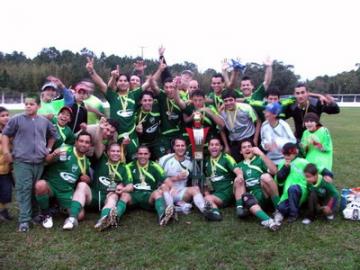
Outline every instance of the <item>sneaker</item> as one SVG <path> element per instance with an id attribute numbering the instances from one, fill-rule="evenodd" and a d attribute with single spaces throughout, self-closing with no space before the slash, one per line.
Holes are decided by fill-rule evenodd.
<path id="1" fill-rule="evenodd" d="M 8 209 L 4 208 L 6 209 L 1 210 L 0 213 L 0 220 L 5 221 L 11 221 L 13 219 L 10 215 L 8 211 Z"/>
<path id="2" fill-rule="evenodd" d="M 329 215 L 325 217 L 327 218 L 326 219 L 329 221 L 330 221 L 334 220 L 335 216 L 333 215 Z"/>
<path id="3" fill-rule="evenodd" d="M 99 219 L 95 225 L 94 228 L 98 230 L 98 231 L 102 231 L 111 226 L 110 218 L 110 214 L 105 216 L 104 216 Z"/>
<path id="4" fill-rule="evenodd" d="M 287 223 L 294 223 L 297 219 L 299 217 L 295 216 L 290 216 L 289 218 L 288 216 Z"/>
<path id="5" fill-rule="evenodd" d="M 165 212 L 160 218 L 159 222 L 160 226 L 165 226 L 169 221 L 172 217 L 174 212 L 174 206 L 172 205 L 170 205 L 166 207 Z"/>
<path id="6" fill-rule="evenodd" d="M 204 215 L 208 214 L 212 212 L 212 206 L 210 202 L 209 201 L 205 201 L 204 212 L 203 211 Z"/>
<path id="7" fill-rule="evenodd" d="M 177 212 L 185 214 L 185 215 L 190 214 L 192 206 L 192 204 L 184 202 L 180 203 L 176 205 L 175 206 L 175 212 Z"/>
<path id="8" fill-rule="evenodd" d="M 46 216 L 42 214 L 40 214 L 32 218 L 31 222 L 35 225 L 42 225 L 42 223 L 44 220 Z"/>
<path id="9" fill-rule="evenodd" d="M 44 228 L 49 229 L 53 227 L 53 221 L 52 216 L 48 215 L 46 215 L 43 221 L 41 222 L 43 223 L 41 223 Z"/>
<path id="10" fill-rule="evenodd" d="M 248 216 L 249 212 L 248 209 L 243 208 L 243 206 L 237 206 L 236 209 L 236 214 L 238 218 L 246 218 L 244 217 Z"/>
<path id="11" fill-rule="evenodd" d="M 277 223 L 271 218 L 267 220 L 261 222 L 261 226 L 262 225 L 267 228 L 268 228 L 272 231 L 277 231 L 280 227 L 281 226 Z"/>
<path id="12" fill-rule="evenodd" d="M 78 227 L 78 222 L 76 218 L 72 217 L 68 217 L 65 221 L 63 227 L 64 230 L 71 230 L 75 228 L 77 225 Z"/>
<path id="13" fill-rule="evenodd" d="M 312 223 L 311 219 L 307 218 L 306 218 L 302 220 L 302 224 L 306 225 L 310 225 L 308 224 Z"/>
<path id="14" fill-rule="evenodd" d="M 274 219 L 275 223 L 280 224 L 281 224 L 282 220 L 283 222 L 284 217 L 279 210 L 276 210 L 274 214 Z"/>
<path id="15" fill-rule="evenodd" d="M 205 218 L 209 221 L 222 221 L 222 214 L 221 216 L 220 212 L 216 211 L 211 211 L 205 214 Z"/>
<path id="16" fill-rule="evenodd" d="M 27 222 L 22 222 L 24 223 L 20 223 L 18 229 L 19 232 L 28 232 L 30 228 L 29 225 L 29 223 Z"/>
<path id="17" fill-rule="evenodd" d="M 118 225 L 118 220 L 119 222 L 116 210 L 116 207 L 112 207 L 114 208 L 111 208 L 109 215 L 109 221 L 111 226 L 117 227 Z"/>

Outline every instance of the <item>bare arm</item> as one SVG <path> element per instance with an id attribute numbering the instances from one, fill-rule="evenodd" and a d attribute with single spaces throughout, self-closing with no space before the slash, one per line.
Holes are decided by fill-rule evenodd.
<path id="1" fill-rule="evenodd" d="M 86 68 L 88 70 L 89 74 L 90 75 L 92 79 L 95 83 L 99 87 L 101 92 L 105 94 L 107 90 L 107 86 L 103 80 L 96 72 L 94 68 L 94 59 L 87 57 L 87 61 Z"/>
<path id="2" fill-rule="evenodd" d="M 261 127 L 261 122 L 259 118 L 257 118 L 255 128 L 254 141 L 254 143 L 257 147 L 259 139 L 259 138 Z"/>
<path id="3" fill-rule="evenodd" d="M 186 104 L 180 97 L 178 89 L 177 91 L 176 89 L 174 99 L 175 103 L 179 106 L 181 110 L 184 110 L 186 108 Z"/>
<path id="4" fill-rule="evenodd" d="M 265 67 L 264 84 L 263 82 L 265 90 L 267 90 L 272 80 L 272 65 L 273 63 L 271 59 L 269 58 L 267 58 L 264 62 Z"/>
<path id="5" fill-rule="evenodd" d="M 13 160 L 10 150 L 10 139 L 7 135 L 3 135 L 1 140 L 2 144 L 4 158 L 6 162 L 11 163 Z"/>
<path id="6" fill-rule="evenodd" d="M 228 142 L 226 134 L 224 130 L 221 130 L 220 133 L 221 138 L 224 144 L 224 150 L 226 153 L 231 154 L 231 152 Z"/>
<path id="7" fill-rule="evenodd" d="M 221 128 L 223 128 L 225 126 L 225 122 L 224 121 L 220 116 L 216 114 L 212 111 L 211 110 L 210 108 L 204 107 L 205 108 L 201 108 L 200 111 L 202 111 L 206 112 L 206 113 L 216 124 L 217 125 Z"/>
<path id="8" fill-rule="evenodd" d="M 253 151 L 254 154 L 259 156 L 264 162 L 268 169 L 270 173 L 270 174 L 275 175 L 277 172 L 277 167 L 262 151 L 257 147 L 253 147 L 252 151 Z"/>

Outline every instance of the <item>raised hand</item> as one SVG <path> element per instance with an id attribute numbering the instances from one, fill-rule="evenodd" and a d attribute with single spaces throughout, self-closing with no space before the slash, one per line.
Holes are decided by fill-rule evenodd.
<path id="1" fill-rule="evenodd" d="M 120 69 L 119 65 L 116 65 L 116 69 L 111 71 L 111 77 L 115 79 L 118 79 L 120 75 Z"/>
<path id="2" fill-rule="evenodd" d="M 163 56 L 164 55 L 165 49 L 162 44 L 159 49 L 158 48 L 159 56 Z"/>
<path id="3" fill-rule="evenodd" d="M 272 66 L 273 62 L 271 58 L 269 56 L 267 57 L 266 58 L 263 63 L 264 63 L 265 66 Z"/>
<path id="4" fill-rule="evenodd" d="M 86 57 L 87 59 L 86 67 L 87 71 L 91 74 L 94 73 L 94 59 L 89 57 Z"/>
<path id="5" fill-rule="evenodd" d="M 50 75 L 46 78 L 49 82 L 50 81 L 57 85 L 58 88 L 61 89 L 65 88 L 65 86 L 60 79 L 54 76 Z"/>
<path id="6" fill-rule="evenodd" d="M 228 64 L 228 60 L 229 59 L 225 58 L 221 61 L 222 66 L 222 68 L 221 66 L 222 71 L 227 71 L 230 67 L 229 62 Z"/>
<path id="7" fill-rule="evenodd" d="M 260 156 L 264 154 L 263 153 L 258 147 L 252 147 L 252 151 L 254 155 Z"/>

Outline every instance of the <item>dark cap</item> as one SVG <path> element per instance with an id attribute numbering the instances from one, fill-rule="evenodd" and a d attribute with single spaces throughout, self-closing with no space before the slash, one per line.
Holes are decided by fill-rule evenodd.
<path id="1" fill-rule="evenodd" d="M 59 113 L 64 112 L 62 111 L 67 110 L 70 114 L 71 118 L 73 116 L 73 112 L 71 108 L 67 106 L 62 107 L 59 112 Z"/>
<path id="2" fill-rule="evenodd" d="M 282 153 L 285 155 L 297 154 L 298 152 L 298 148 L 296 144 L 292 143 L 287 143 L 283 146 L 282 151 Z"/>
<path id="3" fill-rule="evenodd" d="M 50 88 L 56 91 L 57 89 L 57 85 L 52 82 L 48 82 L 46 83 L 42 86 L 41 91 L 45 91 L 46 89 Z"/>

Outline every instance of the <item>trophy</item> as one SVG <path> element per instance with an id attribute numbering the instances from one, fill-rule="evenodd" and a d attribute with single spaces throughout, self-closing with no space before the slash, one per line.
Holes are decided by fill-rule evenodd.
<path id="1" fill-rule="evenodd" d="M 115 192 L 117 184 L 116 185 L 115 178 L 115 174 L 112 170 L 109 174 L 110 182 L 107 189 L 107 192 Z"/>
<path id="2" fill-rule="evenodd" d="M 244 73 L 246 69 L 246 65 L 241 64 L 240 61 L 232 59 L 231 58 L 228 62 L 229 69 L 228 67 L 227 71 L 230 72 L 234 70 L 237 71 L 242 71 L 240 72 Z"/>
<path id="3" fill-rule="evenodd" d="M 192 186 L 198 185 L 203 192 L 204 190 L 204 183 L 205 181 L 203 173 L 203 150 L 209 128 L 207 127 L 203 127 L 201 122 L 202 118 L 201 112 L 194 112 L 193 128 L 186 128 L 186 132 L 188 133 L 189 137 L 192 147 L 193 163 Z"/>

